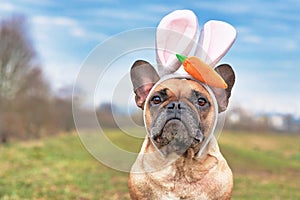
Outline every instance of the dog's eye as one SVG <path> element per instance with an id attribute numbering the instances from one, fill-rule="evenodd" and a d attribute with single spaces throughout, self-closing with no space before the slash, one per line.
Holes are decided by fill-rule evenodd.
<path id="1" fill-rule="evenodd" d="M 202 97 L 198 99 L 198 105 L 202 107 L 206 105 L 207 104 L 207 100 L 204 98 Z"/>
<path id="2" fill-rule="evenodd" d="M 152 103 L 155 104 L 160 104 L 162 101 L 160 97 L 158 96 L 153 96 L 151 100 Z"/>

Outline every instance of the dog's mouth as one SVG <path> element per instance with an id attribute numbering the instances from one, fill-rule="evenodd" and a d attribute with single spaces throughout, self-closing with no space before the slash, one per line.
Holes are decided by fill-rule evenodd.
<path id="1" fill-rule="evenodd" d="M 200 129 L 195 130 L 191 130 L 188 125 L 184 125 L 186 124 L 181 120 L 177 118 L 168 119 L 158 134 L 154 135 L 153 138 L 154 143 L 159 150 L 166 156 L 170 154 L 171 153 L 175 153 L 178 155 L 183 155 L 190 148 L 196 148 L 203 141 L 204 137 Z"/>
<path id="2" fill-rule="evenodd" d="M 168 144 L 174 139 L 177 134 L 181 132 L 182 133 L 186 132 L 186 128 L 185 126 L 180 119 L 175 118 L 167 121 L 162 129 L 159 134 L 154 137 L 154 141 L 158 144 L 158 147 L 164 146 Z"/>

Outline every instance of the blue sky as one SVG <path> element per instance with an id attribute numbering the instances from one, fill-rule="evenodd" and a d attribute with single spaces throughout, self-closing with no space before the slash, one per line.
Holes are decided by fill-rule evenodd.
<path id="1" fill-rule="evenodd" d="M 63 1 L 46 0 L 42 1 L 32 0 L 1 0 L 0 7 L 0 19 L 10 16 L 13 13 L 21 13 L 27 16 L 34 45 L 39 54 L 41 62 L 45 70 L 45 75 L 52 83 L 53 87 L 57 89 L 66 85 L 72 85 L 83 62 L 95 46 L 116 34 L 136 28 L 151 27 L 156 27 L 161 18 L 175 9 L 192 9 L 198 17 L 200 26 L 210 19 L 215 19 L 228 22 L 234 26 L 238 32 L 237 40 L 227 55 L 219 63 L 230 63 L 235 70 L 237 78 L 232 100 L 232 105 L 240 105 L 256 112 L 283 112 L 294 113 L 300 116 L 300 68 L 298 64 L 300 53 L 300 5 L 298 0 L 276 0 L 272 1 L 254 0 L 246 1 L 230 0 L 226 1 L 208 0 L 189 1 L 175 0 L 160 1 L 156 0 L 149 1 L 115 0 L 85 0 Z"/>

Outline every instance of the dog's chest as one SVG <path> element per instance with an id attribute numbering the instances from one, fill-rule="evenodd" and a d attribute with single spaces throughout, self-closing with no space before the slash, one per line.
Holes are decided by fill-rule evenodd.
<path id="1" fill-rule="evenodd" d="M 210 166 L 209 169 L 201 167 L 201 163 L 194 161 L 188 161 L 185 159 L 180 159 L 171 166 L 161 171 L 151 174 L 151 178 L 152 182 L 156 187 L 159 186 L 162 190 L 160 195 L 162 200 L 163 199 L 206 199 L 208 197 L 203 187 L 209 187 L 205 185 L 208 183 L 206 176 L 209 172 L 213 166 Z"/>
<path id="2" fill-rule="evenodd" d="M 186 181 L 180 181 L 176 180 L 178 181 L 174 183 L 174 188 L 168 191 L 167 190 L 163 191 L 162 190 L 161 198 L 159 199 L 168 200 L 186 200 L 205 199 L 211 199 L 209 198 L 209 194 L 207 194 L 205 190 L 202 189 L 203 185 L 199 182 L 190 183 Z"/>

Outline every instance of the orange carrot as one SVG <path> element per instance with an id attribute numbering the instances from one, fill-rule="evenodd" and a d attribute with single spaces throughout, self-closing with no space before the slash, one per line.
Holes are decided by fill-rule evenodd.
<path id="1" fill-rule="evenodd" d="M 226 89 L 227 88 L 227 84 L 226 83 L 220 75 L 211 67 L 198 58 L 194 56 L 190 57 L 186 57 L 178 54 L 176 54 L 177 57 L 183 65 L 184 69 L 188 73 L 194 78 L 210 86 L 215 87 Z"/>

